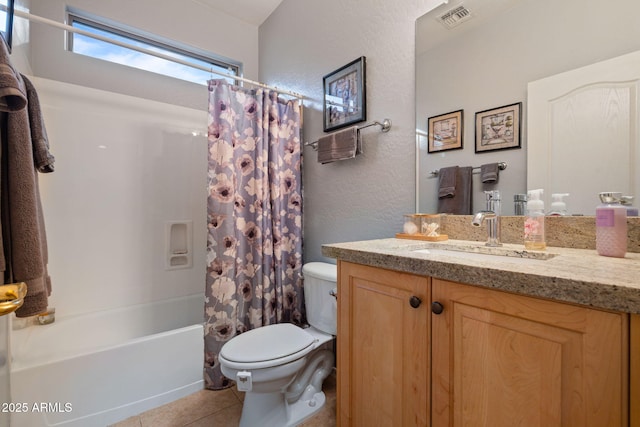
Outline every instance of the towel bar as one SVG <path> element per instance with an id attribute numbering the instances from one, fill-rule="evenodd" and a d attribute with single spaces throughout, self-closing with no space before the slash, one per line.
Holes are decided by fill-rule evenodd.
<path id="1" fill-rule="evenodd" d="M 390 119 L 385 119 L 381 122 L 375 121 L 372 123 L 359 127 L 358 126 L 358 131 L 359 131 L 366 128 L 377 125 L 381 127 L 381 132 L 385 132 L 384 133 L 388 132 L 391 128 L 392 124 Z M 305 141 L 304 146 L 310 146 L 315 150 L 317 150 L 317 146 L 318 142 L 314 141 L 315 142 L 306 142 Z"/>
<path id="2" fill-rule="evenodd" d="M 499 170 L 505 170 L 507 167 L 507 163 L 505 162 L 498 162 L 498 166 Z M 438 176 L 439 172 L 439 170 L 434 170 L 429 173 L 431 176 L 432 177 Z M 474 167 L 472 168 L 473 170 L 480 169 L 479 165 L 478 167 Z"/>

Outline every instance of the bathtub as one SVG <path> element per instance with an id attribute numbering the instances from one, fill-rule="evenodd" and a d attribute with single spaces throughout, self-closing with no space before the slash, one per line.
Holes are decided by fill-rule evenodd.
<path id="1" fill-rule="evenodd" d="M 103 427 L 203 389 L 203 295 L 195 295 L 161 302 L 99 312 L 66 318 L 57 313 L 55 323 L 48 325 L 36 325 L 12 331 L 11 344 L 11 408 L 11 427 L 65 426 L 72 427 Z"/>

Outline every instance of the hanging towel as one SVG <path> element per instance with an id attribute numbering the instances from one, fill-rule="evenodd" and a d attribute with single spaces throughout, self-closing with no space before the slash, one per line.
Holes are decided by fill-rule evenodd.
<path id="1" fill-rule="evenodd" d="M 498 163 L 491 163 L 489 164 L 485 164 L 481 165 L 481 181 L 484 183 L 497 183 L 499 178 L 499 167 Z"/>
<path id="2" fill-rule="evenodd" d="M 54 165 L 55 157 L 50 153 L 49 143 L 43 119 L 38 96 L 34 86 L 26 76 L 21 75 L 24 81 L 27 93 L 29 122 L 31 133 L 31 139 L 33 148 L 34 164 L 38 171 L 42 173 L 49 173 L 54 171 Z"/>
<path id="3" fill-rule="evenodd" d="M 458 167 L 456 175 L 456 184 L 455 193 L 453 197 L 438 198 L 438 212 L 443 213 L 467 215 L 472 214 L 472 167 Z"/>
<path id="4" fill-rule="evenodd" d="M 441 168 L 438 173 L 439 179 L 439 191 L 438 195 L 439 199 L 446 198 L 450 198 L 455 196 L 456 182 L 457 180 L 458 166 L 453 166 L 451 167 Z"/>
<path id="5" fill-rule="evenodd" d="M 2 140 L 6 139 L 6 130 L 7 112 L 19 111 L 24 109 L 27 104 L 27 100 L 25 88 L 21 84 L 18 78 L 19 74 L 14 68 L 10 61 L 9 54 L 5 43 L 0 40 L 0 72 L 0 112 L 2 112 L 0 119 L 0 129 L 2 133 L 0 136 Z M 7 263 L 4 251 L 4 242 L 2 234 L 0 232 L 0 272 L 5 271 Z M 6 177 L 3 170 L 0 182 L 3 187 L 6 183 Z M 4 158 L 3 150 L 0 149 L 0 158 Z M 3 205 L 0 212 L 4 212 L 6 210 Z M 4 194 L 4 187 L 1 192 Z M 8 238 L 4 237 L 5 241 Z"/>
<path id="6" fill-rule="evenodd" d="M 0 49 L 0 111 L 5 111 L 9 112 L 23 110 L 27 104 L 27 96 L 25 87 L 21 83 L 21 79 L 19 79 L 19 74 L 12 65 L 9 59 L 9 54 L 7 50 L 6 45 L 2 40 L 0 42 L 3 46 Z"/>
<path id="7" fill-rule="evenodd" d="M 361 153 L 359 132 L 357 126 L 353 126 L 346 129 L 329 134 L 318 139 L 318 162 L 324 164 L 339 160 L 350 159 Z"/>
<path id="8" fill-rule="evenodd" d="M 38 178 L 34 161 L 34 148 L 32 143 L 28 109 L 25 102 L 22 109 L 16 110 L 11 107 L 19 103 L 13 98 L 22 94 L 26 99 L 27 89 L 23 79 L 12 67 L 5 44 L 0 42 L 0 73 L 4 79 L 0 84 L 3 89 L 12 88 L 4 92 L 5 97 L 0 103 L 0 111 L 3 111 L 1 125 L 2 131 L 0 135 L 1 149 L 0 153 L 1 163 L 0 193 L 3 258 L 2 268 L 4 283 L 19 282 L 27 282 L 27 295 L 22 306 L 16 312 L 16 316 L 23 317 L 34 315 L 46 310 L 51 289 L 51 284 L 47 270 L 48 255 L 43 215 L 38 184 Z"/>

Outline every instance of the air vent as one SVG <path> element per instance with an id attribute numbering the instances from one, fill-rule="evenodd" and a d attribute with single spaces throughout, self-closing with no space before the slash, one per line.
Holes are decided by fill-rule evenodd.
<path id="1" fill-rule="evenodd" d="M 459 5 L 441 15 L 438 19 L 445 27 L 449 28 L 453 28 L 472 17 L 470 10 L 463 5 Z"/>

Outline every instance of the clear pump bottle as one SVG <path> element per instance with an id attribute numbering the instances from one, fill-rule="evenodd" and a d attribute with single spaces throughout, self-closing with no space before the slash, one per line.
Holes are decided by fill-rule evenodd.
<path id="1" fill-rule="evenodd" d="M 568 214 L 566 204 L 564 198 L 569 196 L 569 193 L 553 193 L 552 196 L 552 201 L 549 213 L 547 214 L 550 216 L 567 216 Z"/>
<path id="2" fill-rule="evenodd" d="M 541 199 L 543 193 L 542 189 L 528 190 L 527 210 L 524 225 L 524 243 L 525 249 L 532 250 L 545 250 L 546 248 L 544 222 L 545 218 L 544 207 L 544 203 Z"/>
<path id="3" fill-rule="evenodd" d="M 613 257 L 625 257 L 627 246 L 627 208 L 621 204 L 622 193 L 618 192 L 604 192 L 598 194 L 602 203 L 596 207 L 596 250 L 599 255 Z"/>

